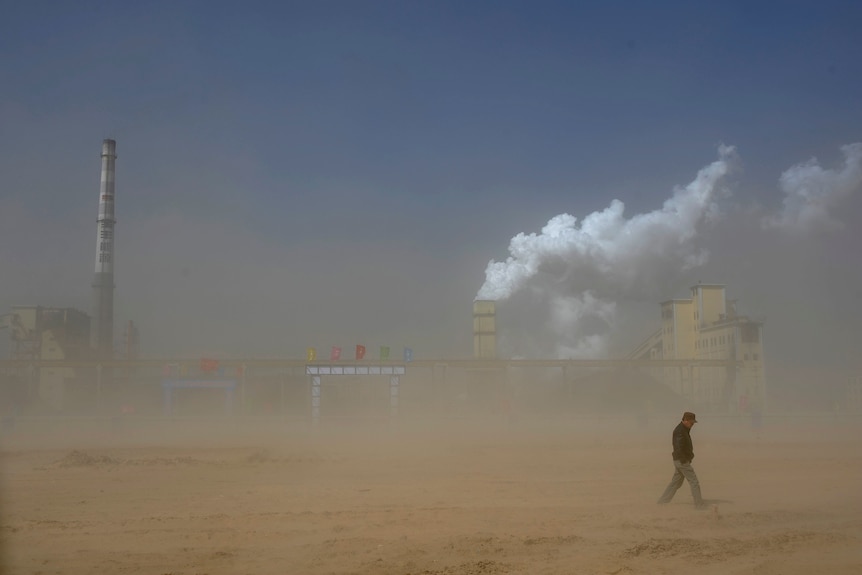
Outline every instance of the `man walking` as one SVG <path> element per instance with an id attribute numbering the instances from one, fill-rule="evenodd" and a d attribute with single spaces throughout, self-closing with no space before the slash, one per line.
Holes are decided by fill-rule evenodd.
<path id="1" fill-rule="evenodd" d="M 696 508 L 703 509 L 704 505 L 697 476 L 691 464 L 694 457 L 693 446 L 690 434 L 691 429 L 697 421 L 694 412 L 685 412 L 680 423 L 675 428 L 672 435 L 674 474 L 666 489 L 658 501 L 659 504 L 668 504 L 686 479 L 689 483 Z"/>

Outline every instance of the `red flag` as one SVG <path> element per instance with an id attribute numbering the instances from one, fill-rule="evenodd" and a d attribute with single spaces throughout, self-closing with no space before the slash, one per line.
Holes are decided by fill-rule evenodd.
<path id="1" fill-rule="evenodd" d="M 217 359 L 205 358 L 205 357 L 200 359 L 200 371 L 204 373 L 212 373 L 218 371 L 219 363 Z"/>
<path id="2" fill-rule="evenodd" d="M 356 345 L 356 352 L 355 354 L 356 360 L 360 360 L 364 359 L 365 354 L 366 350 L 365 346 L 360 344 L 361 345 Z"/>
<path id="3" fill-rule="evenodd" d="M 332 361 L 336 361 L 340 359 L 341 353 L 341 348 L 339 347 L 333 346 L 331 350 L 331 359 Z"/>

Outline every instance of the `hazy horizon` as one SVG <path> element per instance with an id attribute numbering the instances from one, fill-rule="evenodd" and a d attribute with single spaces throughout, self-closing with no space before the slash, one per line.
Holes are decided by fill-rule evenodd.
<path id="1" fill-rule="evenodd" d="M 417 358 L 468 357 L 472 354 L 472 301 L 486 285 L 486 269 L 528 269 L 497 304 L 501 342 L 513 355 L 625 354 L 659 326 L 659 301 L 688 295 L 689 285 L 723 282 L 742 313 L 763 320 L 766 366 L 858 370 L 860 269 L 854 246 L 862 244 L 862 133 L 859 23 L 862 7 L 838 2 L 768 9 L 737 2 L 708 7 L 677 3 L 649 7 L 619 2 L 583 8 L 565 3 L 252 3 L 240 9 L 227 2 L 82 6 L 48 3 L 8 6 L 0 27 L 0 263 L 4 272 L 0 314 L 13 305 L 33 304 L 90 310 L 102 138 L 117 139 L 115 340 L 128 319 L 139 325 L 143 356 L 242 355 L 304 357 L 306 348 L 366 346 L 371 357 L 380 345 L 412 348 Z M 722 173 L 702 186 L 697 173 L 721 163 Z"/>

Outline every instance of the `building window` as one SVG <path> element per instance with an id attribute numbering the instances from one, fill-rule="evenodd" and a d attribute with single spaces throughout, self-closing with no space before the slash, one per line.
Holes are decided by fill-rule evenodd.
<path id="1" fill-rule="evenodd" d="M 759 361 L 759 354 L 755 353 L 752 356 L 753 360 L 757 361 L 758 359 Z"/>
<path id="2" fill-rule="evenodd" d="M 755 343 L 759 341 L 759 326 L 755 324 L 750 324 L 742 326 L 742 343 Z"/>

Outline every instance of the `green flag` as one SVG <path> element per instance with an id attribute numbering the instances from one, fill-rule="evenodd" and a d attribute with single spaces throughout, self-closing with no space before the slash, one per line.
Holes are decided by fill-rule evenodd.
<path id="1" fill-rule="evenodd" d="M 389 359 L 390 350 L 389 346 L 381 346 L 380 349 L 380 359 L 381 361 L 385 361 Z"/>

